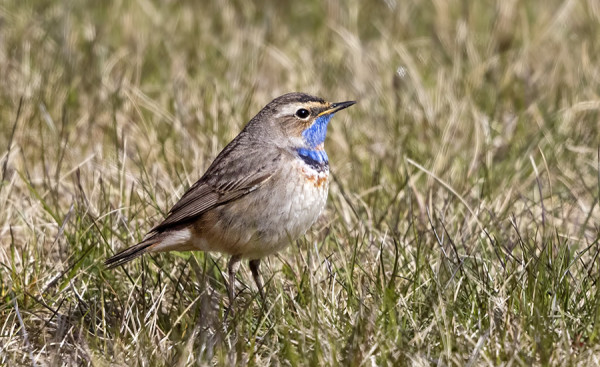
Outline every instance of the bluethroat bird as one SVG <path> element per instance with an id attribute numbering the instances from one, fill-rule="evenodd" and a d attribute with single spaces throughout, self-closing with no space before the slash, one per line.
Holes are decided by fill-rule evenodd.
<path id="1" fill-rule="evenodd" d="M 232 304 L 234 297 L 235 274 L 243 257 L 247 259 L 262 300 L 264 295 L 259 269 L 261 259 L 282 249 L 307 231 L 319 216 L 325 205 L 328 193 L 329 179 L 329 164 L 324 145 L 328 123 L 335 113 L 352 105 L 354 101 L 331 103 L 317 97 L 301 93 L 289 93 L 276 98 L 264 107 L 220 153 L 205 173 L 181 198 L 170 210 L 167 217 L 147 234 L 143 241 L 116 254 L 104 262 L 109 267 L 116 267 L 146 253 L 195 250 L 220 252 L 231 255 L 228 265 L 229 284 L 227 293 Z"/>

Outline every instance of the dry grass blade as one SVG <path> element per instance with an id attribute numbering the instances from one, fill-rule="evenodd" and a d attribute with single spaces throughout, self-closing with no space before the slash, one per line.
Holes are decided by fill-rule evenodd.
<path id="1" fill-rule="evenodd" d="M 219 2 L 127 1 L 110 2 L 6 0 L 0 6 L 0 163 L 0 366 L 9 365 L 291 365 L 441 365 L 448 366 L 543 365 L 594 366 L 600 353 L 600 228 L 600 124 L 600 72 L 600 6 L 594 1 L 341 1 Z M 217 254 L 181 253 L 143 257 L 110 271 L 102 263 L 120 249 L 139 242 L 257 111 L 276 96 L 298 90 L 336 101 L 357 99 L 358 103 L 330 124 L 325 144 L 333 174 L 326 211 L 304 238 L 262 264 L 266 302 L 263 306 L 246 263 L 239 270 L 235 315 L 227 316 L 226 258 Z"/>

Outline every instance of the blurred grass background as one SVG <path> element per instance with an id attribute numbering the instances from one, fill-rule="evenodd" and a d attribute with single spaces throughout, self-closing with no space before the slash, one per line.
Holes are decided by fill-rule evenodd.
<path id="1" fill-rule="evenodd" d="M 430 0 L 253 2 L 25 0 L 5 0 L 0 7 L 0 365 L 379 365 L 449 366 L 598 365 L 600 352 L 599 245 L 600 4 L 597 0 L 504 1 Z M 326 143 L 334 176 L 326 213 L 301 241 L 264 263 L 268 308 L 262 311 L 246 264 L 238 274 L 240 289 L 235 317 L 225 320 L 226 290 L 222 273 L 227 259 L 219 254 L 181 253 L 147 257 L 110 272 L 101 263 L 115 251 L 138 242 L 254 114 L 274 97 L 290 91 L 308 92 L 332 101 L 356 99 L 360 103 L 332 121 Z"/>

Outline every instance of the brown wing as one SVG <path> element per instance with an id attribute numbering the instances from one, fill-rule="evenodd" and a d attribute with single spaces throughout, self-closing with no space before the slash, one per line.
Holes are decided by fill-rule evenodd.
<path id="1" fill-rule="evenodd" d="M 257 189 L 272 177 L 278 167 L 277 163 L 282 157 L 280 150 L 268 152 L 246 146 L 244 150 L 245 154 L 236 154 L 240 150 L 235 148 L 244 142 L 238 142 L 234 140 L 216 159 L 201 179 L 192 186 L 172 208 L 164 221 L 152 229 L 150 233 L 162 232 L 169 229 L 194 220 L 207 211 L 211 209 L 237 199 Z"/>

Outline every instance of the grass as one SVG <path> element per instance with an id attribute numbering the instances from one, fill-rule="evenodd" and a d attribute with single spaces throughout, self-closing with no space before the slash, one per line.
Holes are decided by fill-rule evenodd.
<path id="1" fill-rule="evenodd" d="M 108 2 L 7 0 L 0 4 L 0 259 L 0 365 L 338 365 L 487 366 L 560 365 L 587 366 L 600 364 L 599 221 L 600 42 L 600 8 L 595 1 L 456 1 L 240 2 L 215 3 L 136 0 Z M 147 257 L 110 272 L 102 262 L 116 251 L 139 241 L 255 113 L 274 97 L 289 91 L 306 91 L 334 101 L 357 99 L 359 103 L 333 120 L 326 143 L 333 174 L 327 210 L 306 236 L 263 264 L 268 304 L 262 311 L 247 264 L 241 266 L 235 317 L 225 319 L 226 290 L 223 272 L 227 259 L 219 254 L 175 253 Z"/>

